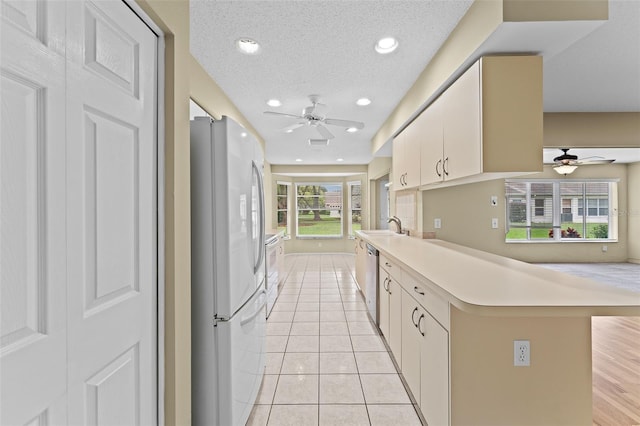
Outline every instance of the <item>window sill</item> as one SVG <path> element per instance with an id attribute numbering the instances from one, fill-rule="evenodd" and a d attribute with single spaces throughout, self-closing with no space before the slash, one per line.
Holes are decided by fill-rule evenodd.
<path id="1" fill-rule="evenodd" d="M 323 240 L 332 239 L 334 240 L 343 239 L 343 236 L 339 236 L 335 235 L 337 236 L 296 236 L 296 239 L 305 240 Z"/>

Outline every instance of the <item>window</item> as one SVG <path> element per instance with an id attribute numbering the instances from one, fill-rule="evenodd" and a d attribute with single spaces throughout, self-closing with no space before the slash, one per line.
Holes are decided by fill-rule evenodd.
<path id="1" fill-rule="evenodd" d="M 338 238 L 342 237 L 342 183 L 297 183 L 296 188 L 297 210 L 296 233 L 298 237 L 331 237 Z"/>
<path id="2" fill-rule="evenodd" d="M 348 209 L 350 213 L 348 220 L 348 234 L 351 238 L 354 236 L 356 231 L 361 229 L 362 217 L 361 203 L 362 199 L 361 194 L 361 181 L 348 182 L 348 200 L 349 204 Z"/>
<path id="3" fill-rule="evenodd" d="M 277 182 L 276 200 L 277 212 L 277 230 L 283 232 L 285 238 L 289 238 L 291 233 L 290 215 L 289 195 L 291 184 L 288 182 Z"/>
<path id="4" fill-rule="evenodd" d="M 614 217 L 610 217 L 609 212 L 618 207 L 611 204 L 618 187 L 614 181 L 598 181 L 542 180 L 538 181 L 508 180 L 504 183 L 507 209 L 507 241 L 567 241 L 605 239 L 615 239 L 616 235 L 613 229 L 617 224 Z"/>

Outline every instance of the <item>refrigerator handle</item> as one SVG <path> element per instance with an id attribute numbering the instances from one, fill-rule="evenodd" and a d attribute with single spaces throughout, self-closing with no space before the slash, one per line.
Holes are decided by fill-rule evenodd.
<path id="1" fill-rule="evenodd" d="M 252 165 L 254 173 L 256 173 L 257 181 L 259 186 L 258 190 L 260 209 L 260 213 L 259 217 L 260 227 L 259 237 L 260 241 L 259 251 L 259 255 L 255 265 L 254 266 L 254 274 L 258 272 L 262 263 L 264 259 L 266 247 L 265 246 L 265 215 L 264 208 L 265 210 L 264 195 L 264 188 L 262 176 L 260 171 L 255 161 L 252 161 Z"/>
<path id="2" fill-rule="evenodd" d="M 240 322 L 240 325 L 243 326 L 248 323 L 252 321 L 258 314 L 262 313 L 264 314 L 263 308 L 265 307 L 266 303 L 266 298 L 263 298 L 263 300 L 260 304 L 260 305 L 253 313 L 246 317 L 243 317 Z M 258 294 L 258 295 L 262 295 L 266 293 L 266 291 L 265 290 L 261 290 Z"/>

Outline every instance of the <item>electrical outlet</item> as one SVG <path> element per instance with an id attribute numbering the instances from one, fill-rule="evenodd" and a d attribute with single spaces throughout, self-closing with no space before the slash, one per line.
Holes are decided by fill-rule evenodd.
<path id="1" fill-rule="evenodd" d="M 436 229 L 440 229 L 441 227 L 441 219 L 439 218 L 435 218 L 434 221 L 434 228 Z"/>
<path id="2" fill-rule="evenodd" d="M 492 218 L 491 223 L 492 229 L 497 229 L 498 227 L 498 218 Z"/>
<path id="3" fill-rule="evenodd" d="M 498 202 L 498 200 L 497 196 L 493 195 L 495 196 L 491 196 L 490 201 L 490 205 L 493 206 L 497 206 Z"/>
<path id="4" fill-rule="evenodd" d="M 514 340 L 514 366 L 530 366 L 530 344 L 529 340 Z"/>

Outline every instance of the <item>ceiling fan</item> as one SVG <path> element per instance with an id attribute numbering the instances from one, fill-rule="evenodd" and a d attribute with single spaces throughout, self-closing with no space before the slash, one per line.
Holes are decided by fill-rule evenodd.
<path id="1" fill-rule="evenodd" d="M 327 105 L 320 103 L 318 95 L 309 95 L 311 105 L 303 108 L 301 115 L 292 114 L 269 111 L 264 111 L 264 114 L 283 116 L 302 120 L 297 123 L 286 127 L 282 131 L 289 132 L 306 125 L 316 128 L 319 134 L 325 139 L 333 139 L 334 135 L 324 126 L 329 125 L 344 127 L 348 129 L 352 129 L 359 130 L 364 128 L 364 123 L 355 121 L 330 118 L 325 117 L 328 110 Z"/>
<path id="2" fill-rule="evenodd" d="M 555 164 L 553 167 L 557 173 L 566 175 L 572 173 L 577 167 L 581 165 L 604 164 L 608 164 L 614 162 L 614 159 L 605 159 L 599 156 L 593 156 L 584 158 L 579 160 L 577 155 L 570 154 L 568 153 L 569 149 L 563 149 L 559 149 L 564 153 L 552 159 Z"/>

